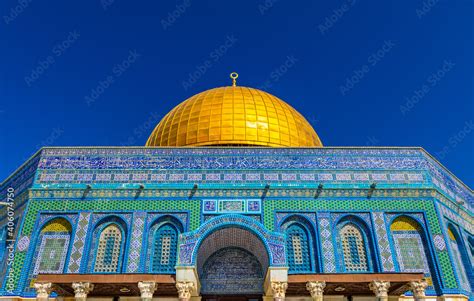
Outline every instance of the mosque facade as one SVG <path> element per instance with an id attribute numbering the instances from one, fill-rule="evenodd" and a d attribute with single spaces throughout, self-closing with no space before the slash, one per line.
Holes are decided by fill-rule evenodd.
<path id="1" fill-rule="evenodd" d="M 184 101 L 168 113 L 155 128 L 144 147 L 46 147 L 41 149 L 5 180 L 0 187 L 3 204 L 0 217 L 0 300 L 170 300 L 246 301 L 269 300 L 361 301 L 372 300 L 474 300 L 474 243 L 473 192 L 421 147 L 325 147 L 313 128 L 299 112 L 277 97 L 256 89 L 236 86 L 233 74 L 234 85 L 204 91 Z"/>

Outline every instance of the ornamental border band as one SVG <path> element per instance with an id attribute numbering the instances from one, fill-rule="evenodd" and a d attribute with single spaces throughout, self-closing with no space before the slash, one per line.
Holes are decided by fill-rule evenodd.
<path id="1" fill-rule="evenodd" d="M 421 147 L 326 147 L 305 117 L 284 101 L 264 91 L 237 85 L 237 73 L 231 73 L 232 85 L 208 90 L 192 96 L 175 107 L 156 125 L 144 147 L 43 147 L 1 183 L 0 240 L 0 300 L 200 300 L 204 301 L 313 300 L 347 301 L 394 300 L 474 300 L 474 193 Z"/>

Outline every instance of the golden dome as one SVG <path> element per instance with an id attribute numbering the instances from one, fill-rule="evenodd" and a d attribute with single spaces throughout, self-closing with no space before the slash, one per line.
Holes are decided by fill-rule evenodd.
<path id="1" fill-rule="evenodd" d="M 230 146 L 234 145 L 249 146 L 294 147 L 321 147 L 322 143 L 314 130 L 307 120 L 291 106 L 271 94 L 252 88 L 237 86 L 215 88 L 205 91 L 191 97 L 178 105 L 165 116 L 156 127 L 148 139 L 146 146 Z"/>

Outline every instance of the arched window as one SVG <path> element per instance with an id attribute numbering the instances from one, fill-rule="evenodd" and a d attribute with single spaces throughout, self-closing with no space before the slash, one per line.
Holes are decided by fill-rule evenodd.
<path id="1" fill-rule="evenodd" d="M 370 270 L 368 262 L 369 255 L 368 257 L 367 251 L 366 240 L 362 231 L 356 224 L 352 223 L 347 223 L 341 227 L 339 231 L 340 243 L 342 248 L 343 265 L 344 271 L 351 272 L 366 272 Z"/>
<path id="2" fill-rule="evenodd" d="M 123 243 L 124 239 L 122 230 L 120 226 L 114 223 L 104 225 L 100 233 L 96 251 L 94 266 L 93 271 L 96 273 L 115 273 L 120 272 L 122 254 L 123 252 Z"/>
<path id="3" fill-rule="evenodd" d="M 42 229 L 39 236 L 36 254 L 37 254 L 33 275 L 37 275 L 41 273 L 54 274 L 63 273 L 71 236 L 72 228 L 69 222 L 63 218 L 60 218 L 49 221 Z"/>
<path id="4" fill-rule="evenodd" d="M 411 218 L 404 216 L 395 218 L 390 227 L 396 253 L 397 260 L 400 272 L 414 272 L 412 273 L 420 272 L 424 273 L 431 287 L 431 280 L 430 271 L 427 258 L 427 253 L 422 235 L 422 228 L 416 221 Z"/>
<path id="5" fill-rule="evenodd" d="M 426 240 L 426 235 L 423 229 L 418 222 L 411 218 L 406 216 L 399 216 L 392 221 L 390 227 L 398 265 L 398 270 L 401 272 L 416 273 L 424 273 L 429 286 L 428 287 L 429 290 L 434 289 L 431 268 L 433 265 Z"/>
<path id="6" fill-rule="evenodd" d="M 152 272 L 161 273 L 174 273 L 176 263 L 177 253 L 177 244 L 178 232 L 176 228 L 170 223 L 166 223 L 156 228 L 153 238 L 153 248 L 152 263 L 151 268 Z"/>
<path id="7" fill-rule="evenodd" d="M 287 256 L 289 267 L 289 273 L 312 272 L 311 264 L 310 247 L 310 241 L 307 230 L 301 225 L 297 223 L 293 223 L 286 228 L 287 242 L 286 241 L 287 249 Z"/>
<path id="8" fill-rule="evenodd" d="M 461 242 L 459 238 L 458 233 L 453 227 L 454 226 L 450 225 L 447 231 L 450 243 L 454 264 L 458 273 L 459 280 L 462 288 L 466 290 L 466 291 L 470 291 L 470 283 L 468 275 L 466 269 L 470 267 L 470 263 L 468 262 L 468 258 L 462 252 L 464 250 Z"/>

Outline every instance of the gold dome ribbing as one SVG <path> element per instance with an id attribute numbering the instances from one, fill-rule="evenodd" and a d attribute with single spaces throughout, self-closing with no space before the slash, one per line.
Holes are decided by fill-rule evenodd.
<path id="1" fill-rule="evenodd" d="M 305 118 L 287 103 L 268 93 L 252 88 L 237 86 L 230 86 L 211 89 L 193 96 L 181 103 L 169 112 L 156 127 L 147 141 L 146 146 L 237 146 L 304 147 L 321 147 L 322 143 L 313 128 Z"/>

